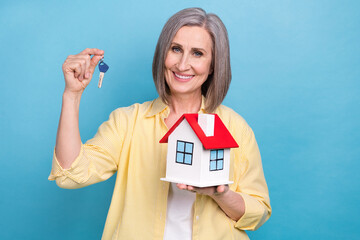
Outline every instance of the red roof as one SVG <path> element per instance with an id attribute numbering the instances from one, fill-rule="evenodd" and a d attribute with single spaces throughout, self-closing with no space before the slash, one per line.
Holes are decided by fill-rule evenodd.
<path id="1" fill-rule="evenodd" d="M 207 137 L 201 128 L 198 123 L 198 114 L 183 114 L 164 136 L 160 141 L 160 143 L 167 143 L 169 136 L 185 118 L 189 124 L 203 145 L 205 149 L 216 149 L 233 148 L 237 148 L 238 145 L 226 127 L 217 114 L 212 114 L 215 115 L 215 123 L 214 136 Z"/>

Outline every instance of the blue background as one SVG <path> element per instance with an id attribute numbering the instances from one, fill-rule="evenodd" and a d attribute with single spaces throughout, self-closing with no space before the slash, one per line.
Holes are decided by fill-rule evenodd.
<path id="1" fill-rule="evenodd" d="M 359 239 L 360 187 L 360 123 L 360 2 L 345 0 L 262 1 L 258 0 L 218 1 L 201 0 L 197 1 L 97 1 L 91 0 L 33 1 L 0 1 L 1 44 L 0 73 L 0 161 L 1 165 L 0 184 L 0 239 L 100 239 L 111 198 L 115 178 L 80 190 L 65 190 L 48 181 L 64 86 L 61 66 L 67 55 L 77 53 L 87 47 L 97 47 L 105 50 L 105 58 L 111 69 L 106 74 L 101 90 L 97 88 L 97 79 L 91 83 L 83 95 L 80 117 L 80 129 L 83 141 L 93 136 L 99 126 L 115 108 L 149 100 L 157 97 L 151 74 L 152 59 L 158 37 L 163 25 L 170 16 L 183 8 L 197 6 L 219 15 L 227 26 L 230 38 L 233 81 L 224 103 L 242 115 L 254 130 L 262 154 L 264 169 L 270 192 L 273 214 L 269 221 L 257 231 L 248 233 L 252 239 Z"/>

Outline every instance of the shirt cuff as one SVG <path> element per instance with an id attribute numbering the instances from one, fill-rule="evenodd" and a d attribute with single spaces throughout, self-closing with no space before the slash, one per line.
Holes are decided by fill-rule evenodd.
<path id="1" fill-rule="evenodd" d="M 78 165 L 83 165 L 79 163 L 83 156 L 83 144 L 81 144 L 81 147 L 79 155 L 77 157 L 71 165 L 69 169 L 64 169 L 59 163 L 56 156 L 55 150 L 54 148 L 53 156 L 52 169 L 48 179 L 52 181 L 55 180 L 60 177 L 64 177 L 69 178 L 74 181 L 78 183 L 79 183 L 85 180 L 78 176 L 76 176 L 76 170 Z"/>
<path id="2" fill-rule="evenodd" d="M 243 193 L 238 193 L 243 197 L 245 204 L 245 212 L 243 216 L 236 222 L 235 227 L 241 230 L 255 230 L 259 228 L 269 217 L 269 215 L 267 209 L 255 198 L 247 194 Z"/>

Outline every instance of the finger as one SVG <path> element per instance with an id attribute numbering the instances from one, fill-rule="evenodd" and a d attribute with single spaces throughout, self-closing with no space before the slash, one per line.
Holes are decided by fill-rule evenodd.
<path id="1" fill-rule="evenodd" d="M 91 58 L 90 63 L 90 70 L 93 71 L 99 62 L 103 57 L 103 55 L 95 55 Z"/>
<path id="2" fill-rule="evenodd" d="M 87 55 L 85 65 L 85 72 L 84 77 L 85 79 L 89 79 L 89 78 L 91 75 L 90 70 L 91 72 L 90 67 L 90 63 L 91 59 L 89 55 Z"/>
<path id="3" fill-rule="evenodd" d="M 229 188 L 229 184 L 222 185 L 224 186 L 224 193 L 228 191 L 229 191 L 230 187 Z"/>
<path id="4" fill-rule="evenodd" d="M 216 187 L 214 193 L 216 195 L 221 195 L 225 193 L 229 190 L 229 186 L 227 185 L 220 185 Z"/>
<path id="5" fill-rule="evenodd" d="M 86 61 L 83 57 L 81 60 L 79 60 L 81 67 L 81 72 L 78 79 L 81 81 L 83 80 L 85 76 L 86 66 Z"/>
<path id="6" fill-rule="evenodd" d="M 84 49 L 81 53 L 80 51 L 80 54 L 95 55 L 104 55 L 104 51 L 96 48 L 88 48 Z"/>
<path id="7" fill-rule="evenodd" d="M 184 184 L 178 183 L 176 184 L 178 188 L 182 190 L 186 189 L 187 186 Z"/>
<path id="8" fill-rule="evenodd" d="M 216 191 L 218 193 L 223 193 L 225 190 L 225 186 L 223 185 L 219 185 L 221 186 L 217 186 Z"/>
<path id="9" fill-rule="evenodd" d="M 72 68 L 74 72 L 74 77 L 80 80 L 79 78 L 81 74 L 81 64 L 79 63 L 75 63 Z"/>
<path id="10" fill-rule="evenodd" d="M 89 66 L 87 69 L 85 74 L 83 75 L 87 75 L 84 77 L 87 78 L 93 73 L 96 66 L 103 57 L 104 53 L 104 51 L 96 48 L 87 48 L 78 54 L 81 55 L 86 55 L 90 56 L 91 55 L 95 55 L 91 58 Z"/>
<path id="11" fill-rule="evenodd" d="M 83 84 L 82 85 L 83 89 L 87 88 L 86 87 L 89 83 L 91 79 L 85 79 L 79 83 Z"/>
<path id="12" fill-rule="evenodd" d="M 66 61 L 66 64 L 64 65 L 65 69 L 67 67 L 71 69 L 75 67 L 72 67 L 77 64 L 80 64 L 81 70 L 80 75 L 77 71 L 76 76 L 79 80 L 82 80 L 90 77 L 90 75 L 86 73 L 90 72 L 90 55 L 84 55 L 78 54 L 80 55 L 71 56 L 70 55 Z"/>

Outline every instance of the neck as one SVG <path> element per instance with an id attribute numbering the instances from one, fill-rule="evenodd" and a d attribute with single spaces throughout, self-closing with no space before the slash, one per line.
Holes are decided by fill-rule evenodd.
<path id="1" fill-rule="evenodd" d="M 170 113 L 180 116 L 185 113 L 198 113 L 201 107 L 202 102 L 202 98 L 201 93 L 200 94 L 182 95 L 173 95 L 171 96 L 169 105 L 170 109 Z"/>

